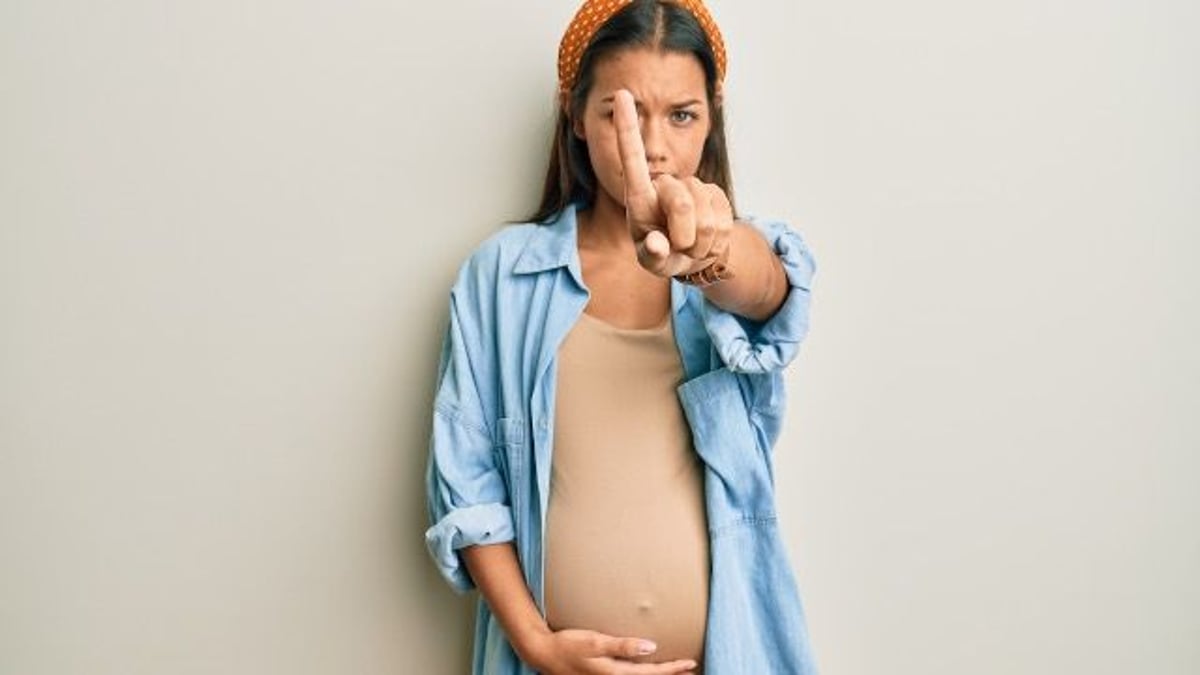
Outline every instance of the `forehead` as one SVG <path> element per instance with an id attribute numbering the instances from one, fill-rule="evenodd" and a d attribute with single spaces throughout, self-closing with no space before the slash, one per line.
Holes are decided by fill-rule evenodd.
<path id="1" fill-rule="evenodd" d="M 667 51 L 646 47 L 619 50 L 602 58 L 595 67 L 592 97 L 607 97 L 618 89 L 624 88 L 630 90 L 636 100 L 645 104 L 678 102 L 687 99 L 705 99 L 706 85 L 705 73 L 698 58 L 694 54 Z"/>

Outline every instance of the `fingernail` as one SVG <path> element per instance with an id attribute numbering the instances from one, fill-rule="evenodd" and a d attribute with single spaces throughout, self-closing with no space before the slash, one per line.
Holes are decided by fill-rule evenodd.
<path id="1" fill-rule="evenodd" d="M 639 653 L 642 655 L 647 655 L 652 653 L 656 651 L 657 645 L 653 642 L 644 640 L 639 643 Z"/>

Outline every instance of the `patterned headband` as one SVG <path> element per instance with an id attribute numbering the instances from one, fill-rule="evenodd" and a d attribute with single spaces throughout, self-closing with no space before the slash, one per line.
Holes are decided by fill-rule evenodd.
<path id="1" fill-rule="evenodd" d="M 577 12 L 567 29 L 560 44 L 558 61 L 559 91 L 564 98 L 569 95 L 575 84 L 583 54 L 598 30 L 619 11 L 634 1 L 632 0 L 586 0 Z M 715 58 L 718 85 L 723 81 L 726 71 L 727 57 L 723 38 L 714 20 L 701 0 L 671 0 L 675 4 L 680 5 L 694 16 L 704 31 Z"/>

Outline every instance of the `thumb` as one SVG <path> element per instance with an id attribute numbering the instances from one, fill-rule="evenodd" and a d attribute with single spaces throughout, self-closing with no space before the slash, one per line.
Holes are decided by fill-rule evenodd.
<path id="1" fill-rule="evenodd" d="M 616 657 L 630 659 L 648 655 L 654 653 L 657 649 L 657 645 L 652 641 L 636 638 L 613 638 L 609 644 L 608 655 Z"/>
<path id="2" fill-rule="evenodd" d="M 665 269 L 670 250 L 670 244 L 666 237 L 661 231 L 653 230 L 638 244 L 636 248 L 640 264 L 646 269 L 652 272 L 658 273 Z"/>

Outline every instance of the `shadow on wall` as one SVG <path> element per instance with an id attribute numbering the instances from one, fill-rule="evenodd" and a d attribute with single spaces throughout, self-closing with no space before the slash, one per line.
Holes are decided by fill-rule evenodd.
<path id="1" fill-rule="evenodd" d="M 401 670 L 436 675 L 459 675 L 470 670 L 476 592 L 461 596 L 455 593 L 439 574 L 424 545 L 424 534 L 428 526 L 425 499 L 425 476 L 438 351 L 448 316 L 443 307 L 436 321 L 419 324 L 431 328 L 424 342 L 429 357 L 417 361 L 432 364 L 427 368 L 412 368 L 411 350 L 396 358 L 401 365 L 393 381 L 413 389 L 424 388 L 425 396 L 407 396 L 402 399 L 411 404 L 399 414 L 396 445 L 400 458 L 395 494 L 400 496 L 396 505 L 400 529 L 395 564 L 400 573 L 399 594 L 401 625 L 407 634 L 396 639 L 403 644 L 421 646 L 418 652 L 406 654 Z"/>

